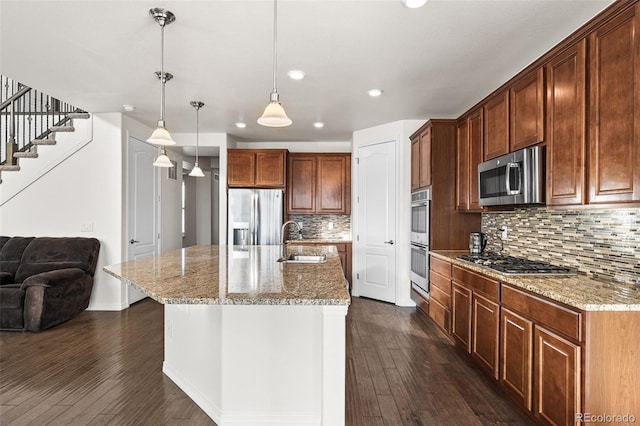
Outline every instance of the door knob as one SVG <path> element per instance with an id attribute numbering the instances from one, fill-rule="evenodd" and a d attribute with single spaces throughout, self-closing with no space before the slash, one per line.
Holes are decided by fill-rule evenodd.
<path id="1" fill-rule="evenodd" d="M 134 244 L 140 242 L 137 240 L 131 239 L 130 242 L 130 244 Z"/>
<path id="2" fill-rule="evenodd" d="M 388 240 L 390 241 L 386 241 L 383 243 L 392 245 L 394 244 L 394 240 Z"/>

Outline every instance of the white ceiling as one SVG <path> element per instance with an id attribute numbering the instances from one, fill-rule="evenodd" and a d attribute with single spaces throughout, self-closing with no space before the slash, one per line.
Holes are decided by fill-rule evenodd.
<path id="1" fill-rule="evenodd" d="M 137 109 L 128 115 L 152 127 L 159 118 L 160 83 L 153 73 L 160 69 L 160 27 L 148 14 L 151 7 L 164 7 L 176 14 L 176 21 L 165 28 L 165 70 L 175 76 L 166 86 L 167 126 L 172 133 L 195 132 L 195 110 L 188 104 L 192 99 L 206 102 L 200 113 L 200 132 L 225 132 L 242 141 L 349 141 L 352 131 L 402 119 L 455 118 L 606 7 L 612 0 L 477 0 L 467 1 L 431 0 L 421 9 L 406 9 L 399 0 L 355 1 L 282 0 L 278 2 L 278 87 L 283 105 L 294 124 L 287 128 L 264 128 L 255 123 L 268 101 L 272 85 L 273 1 L 188 1 L 138 0 L 118 1 L 0 0 L 0 73 L 93 112 L 120 112 L 123 104 L 134 104 Z M 306 71 L 305 80 L 291 81 L 285 73 L 294 67 Z M 368 88 L 382 88 L 384 92 L 380 98 L 367 97 Z M 237 129 L 233 124 L 240 120 L 247 122 L 247 129 Z M 315 121 L 324 121 L 324 129 L 312 128 Z"/>

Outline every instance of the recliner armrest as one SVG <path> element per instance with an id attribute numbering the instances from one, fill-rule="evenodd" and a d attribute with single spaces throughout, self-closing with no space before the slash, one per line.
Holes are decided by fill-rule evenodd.
<path id="1" fill-rule="evenodd" d="M 83 278 L 86 274 L 84 270 L 77 268 L 66 268 L 68 269 L 63 269 L 45 272 L 28 277 L 22 284 L 21 288 L 26 290 L 28 287 L 35 286 L 52 287 L 59 286 L 63 286 L 67 283 Z"/>

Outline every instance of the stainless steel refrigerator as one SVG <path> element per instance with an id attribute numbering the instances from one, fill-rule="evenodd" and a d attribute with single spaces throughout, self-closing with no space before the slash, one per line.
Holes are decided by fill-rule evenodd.
<path id="1" fill-rule="evenodd" d="M 283 223 L 284 194 L 282 190 L 276 189 L 251 189 L 240 188 L 236 189 L 229 189 L 228 200 L 228 245 L 275 245 L 280 244 L 281 227 Z"/>

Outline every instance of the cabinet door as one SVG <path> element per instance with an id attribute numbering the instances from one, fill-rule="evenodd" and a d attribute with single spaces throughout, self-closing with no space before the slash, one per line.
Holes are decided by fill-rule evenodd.
<path id="1" fill-rule="evenodd" d="M 478 166 L 483 160 L 483 110 L 479 109 L 468 118 L 469 133 L 469 151 L 470 155 L 469 166 L 469 202 L 468 207 L 470 211 L 482 211 L 479 201 Z"/>
<path id="2" fill-rule="evenodd" d="M 456 171 L 457 175 L 456 183 L 457 187 L 457 197 L 456 208 L 460 211 L 467 211 L 469 208 L 469 199 L 470 167 L 469 161 L 470 157 L 469 150 L 469 121 L 465 118 L 457 125 L 456 132 L 456 136 L 457 150 L 456 154 L 457 160 L 457 167 Z"/>
<path id="3" fill-rule="evenodd" d="M 316 171 L 317 157 L 314 155 L 300 154 L 290 154 L 288 159 L 287 200 L 287 214 L 298 213 L 307 214 L 315 212 L 316 194 Z"/>
<path id="4" fill-rule="evenodd" d="M 501 382 L 508 395 L 529 412 L 532 408 L 532 376 L 533 366 L 532 361 L 533 327 L 532 322 L 518 315 L 503 307 L 501 311 L 501 354 L 500 358 L 501 364 Z"/>
<path id="5" fill-rule="evenodd" d="M 451 333 L 465 348 L 468 353 L 471 353 L 471 311 L 472 295 L 471 291 L 455 282 L 452 283 L 452 318 Z"/>
<path id="6" fill-rule="evenodd" d="M 581 354 L 580 347 L 543 328 L 534 326 L 535 352 L 534 361 L 535 365 L 534 394 L 534 401 L 535 417 L 546 423 L 556 425 L 572 425 L 576 423 L 575 415 L 581 408 L 580 400 L 581 396 L 581 377 L 580 370 Z"/>
<path id="7" fill-rule="evenodd" d="M 255 186 L 255 154 L 253 151 L 245 150 L 228 150 L 228 186 Z"/>
<path id="8" fill-rule="evenodd" d="M 420 148 L 419 181 L 420 187 L 425 187 L 431 185 L 432 180 L 431 171 L 431 141 L 432 129 L 429 125 L 420 135 Z"/>
<path id="9" fill-rule="evenodd" d="M 510 90 L 510 150 L 515 151 L 544 141 L 544 68 L 539 69 L 517 81 Z"/>
<path id="10" fill-rule="evenodd" d="M 473 294 L 472 329 L 472 355 L 480 364 L 483 368 L 497 380 L 499 379 L 498 371 L 499 325 L 500 320 L 499 313 L 499 305 L 475 293 Z"/>
<path id="11" fill-rule="evenodd" d="M 420 187 L 420 149 L 419 137 L 415 137 L 411 142 L 411 190 L 414 191 Z"/>
<path id="12" fill-rule="evenodd" d="M 589 184 L 589 203 L 611 203 L 640 201 L 640 44 L 639 4 L 618 16 L 592 33 L 589 40 L 590 81 Z"/>
<path id="13" fill-rule="evenodd" d="M 326 214 L 348 214 L 350 210 L 350 156 L 344 155 L 328 156 L 324 155 L 320 155 L 317 159 L 316 203 L 316 212 Z"/>
<path id="14" fill-rule="evenodd" d="M 586 129 L 586 82 L 585 78 L 586 64 L 586 40 L 582 40 L 561 55 L 555 58 L 546 66 L 547 78 L 547 205 L 575 205 L 584 204 L 585 200 L 584 196 L 586 175 L 585 161 L 586 141 L 585 135 Z"/>
<path id="15" fill-rule="evenodd" d="M 509 91 L 505 91 L 496 95 L 485 104 L 484 109 L 484 161 L 509 153 Z"/>
<path id="16" fill-rule="evenodd" d="M 275 150 L 273 151 L 260 151 L 256 153 L 256 172 L 255 185 L 260 187 L 285 188 L 285 166 L 286 156 L 284 150 Z"/>

